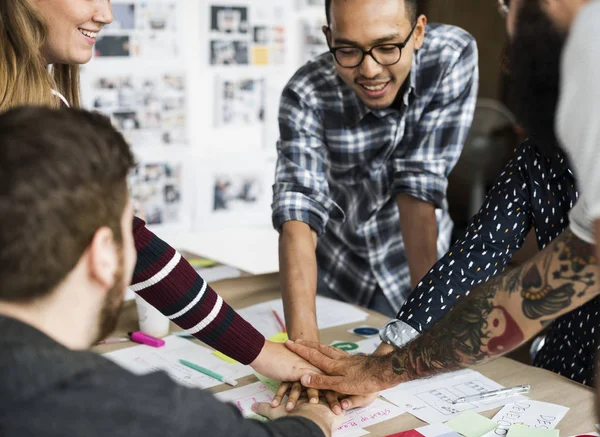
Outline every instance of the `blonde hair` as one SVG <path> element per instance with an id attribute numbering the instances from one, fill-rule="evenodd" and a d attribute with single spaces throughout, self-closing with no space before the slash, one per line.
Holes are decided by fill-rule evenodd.
<path id="1" fill-rule="evenodd" d="M 47 38 L 47 28 L 42 18 L 32 5 L 29 0 L 0 0 L 0 111 L 5 111 L 12 107 L 26 105 L 46 106 L 55 108 L 60 106 L 60 100 L 51 93 L 53 89 L 64 95 L 71 106 L 79 107 L 79 65 L 54 64 L 51 72 L 48 68 L 42 50 Z"/>

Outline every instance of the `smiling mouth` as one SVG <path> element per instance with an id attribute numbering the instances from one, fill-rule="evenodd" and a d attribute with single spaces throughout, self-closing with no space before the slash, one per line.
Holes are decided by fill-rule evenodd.
<path id="1" fill-rule="evenodd" d="M 99 32 L 99 31 L 94 32 L 85 30 L 80 28 L 78 30 L 85 36 L 92 38 L 96 38 Z"/>

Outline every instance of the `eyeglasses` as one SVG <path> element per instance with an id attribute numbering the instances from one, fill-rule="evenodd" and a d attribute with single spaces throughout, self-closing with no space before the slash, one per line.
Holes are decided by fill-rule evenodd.
<path id="1" fill-rule="evenodd" d="M 497 0 L 499 12 L 504 16 L 506 17 L 509 13 L 510 9 L 510 0 Z"/>
<path id="2" fill-rule="evenodd" d="M 360 48 L 351 46 L 335 47 L 330 46 L 330 50 L 339 65 L 344 68 L 355 68 L 361 65 L 366 55 L 370 55 L 377 63 L 383 66 L 390 66 L 399 62 L 401 58 L 403 48 L 407 45 L 415 30 L 417 24 L 416 21 L 404 42 L 393 44 L 388 43 L 373 46 L 370 50 L 366 51 Z"/>

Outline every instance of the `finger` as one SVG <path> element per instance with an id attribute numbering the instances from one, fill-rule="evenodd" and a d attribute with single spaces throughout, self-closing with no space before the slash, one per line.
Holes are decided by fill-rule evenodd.
<path id="1" fill-rule="evenodd" d="M 339 397 L 337 392 L 330 391 L 326 391 L 325 393 L 325 397 L 332 411 L 337 415 L 342 414 L 343 412 L 342 408 L 339 401 Z"/>
<path id="2" fill-rule="evenodd" d="M 373 394 L 364 396 L 359 395 L 351 396 L 341 401 L 341 408 L 345 411 L 352 409 L 361 407 L 366 406 L 373 402 L 378 395 L 378 392 Z"/>
<path id="3" fill-rule="evenodd" d="M 292 387 L 289 394 L 287 403 L 286 404 L 286 410 L 291 412 L 294 408 L 302 392 L 303 388 L 301 384 L 297 382 L 296 382 L 292 384 Z"/>
<path id="4" fill-rule="evenodd" d="M 319 391 L 315 389 L 309 388 L 307 391 L 307 396 L 309 400 L 309 403 L 314 404 L 318 404 L 319 402 Z"/>
<path id="5" fill-rule="evenodd" d="M 296 345 L 302 348 L 307 348 L 317 350 L 329 358 L 333 359 L 337 359 L 349 356 L 349 354 L 346 352 L 328 345 L 321 344 L 317 342 L 305 341 L 304 340 L 295 342 L 288 340 L 285 345 L 291 350 L 295 352 L 297 350 L 293 347 Z"/>
<path id="6" fill-rule="evenodd" d="M 272 407 L 278 407 L 291 386 L 291 383 L 286 382 L 282 382 L 279 386 L 271 403 Z"/>
<path id="7" fill-rule="evenodd" d="M 283 407 L 272 408 L 270 404 L 265 402 L 255 403 L 252 407 L 252 411 L 271 420 L 275 420 L 286 415 Z"/>
<path id="8" fill-rule="evenodd" d="M 304 375 L 301 380 L 302 384 L 303 385 L 308 388 L 315 388 L 323 390 L 331 390 L 336 391 L 342 393 L 354 394 L 352 388 L 346 386 L 344 377 L 340 376 L 331 376 L 316 374 L 310 374 L 308 375 Z"/>
<path id="9" fill-rule="evenodd" d="M 303 344 L 296 343 L 292 343 L 287 347 L 299 356 L 318 368 L 323 371 L 328 373 L 333 372 L 335 367 L 336 361 L 323 354 L 319 350 L 307 347 Z"/>

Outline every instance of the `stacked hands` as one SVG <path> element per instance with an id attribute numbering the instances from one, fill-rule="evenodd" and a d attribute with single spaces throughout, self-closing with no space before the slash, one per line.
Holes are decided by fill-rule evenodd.
<path id="1" fill-rule="evenodd" d="M 378 395 L 379 391 L 386 388 L 383 372 L 376 371 L 380 360 L 393 348 L 383 343 L 372 356 L 355 356 L 335 348 L 314 342 L 301 340 L 293 341 L 288 340 L 285 344 L 266 341 L 264 350 L 251 365 L 258 372 L 270 378 L 285 382 L 281 383 L 271 404 L 265 403 L 256 404 L 253 408 L 255 412 L 273 420 L 289 414 L 301 414 L 302 410 L 312 407 L 319 408 L 325 419 L 327 415 L 332 416 L 329 420 L 335 428 L 341 425 L 344 411 L 370 404 Z M 281 404 L 287 394 L 288 398 L 286 405 Z"/>

